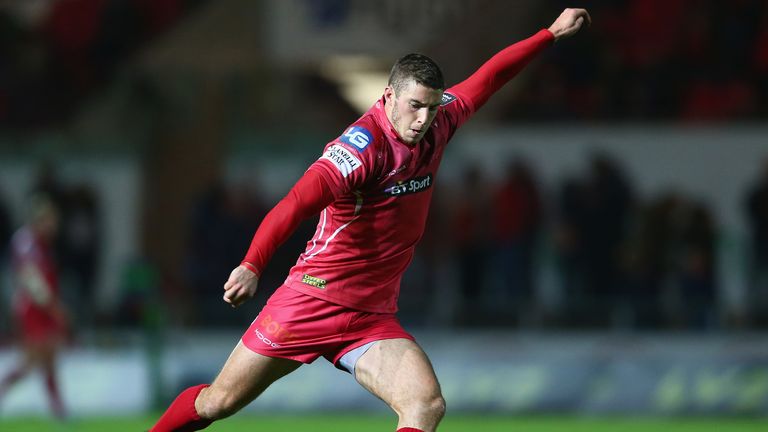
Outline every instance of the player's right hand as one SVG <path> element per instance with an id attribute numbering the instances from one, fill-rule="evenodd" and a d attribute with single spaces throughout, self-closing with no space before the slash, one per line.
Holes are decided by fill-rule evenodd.
<path id="1" fill-rule="evenodd" d="M 257 290 L 258 282 L 258 277 L 253 271 L 242 265 L 240 265 L 232 271 L 227 281 L 224 285 L 224 293 L 223 300 L 228 303 L 233 307 L 237 307 L 254 296 Z"/>
<path id="2" fill-rule="evenodd" d="M 591 18 L 589 14 L 585 9 L 571 8 L 566 8 L 549 28 L 548 30 L 553 34 L 556 40 L 569 37 L 577 33 L 581 28 L 585 22 L 589 25 L 591 25 Z"/>

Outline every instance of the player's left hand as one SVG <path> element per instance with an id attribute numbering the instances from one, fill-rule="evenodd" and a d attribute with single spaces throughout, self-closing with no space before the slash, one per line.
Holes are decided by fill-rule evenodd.
<path id="1" fill-rule="evenodd" d="M 244 266 L 240 265 L 232 271 L 227 281 L 224 285 L 224 292 L 223 300 L 228 303 L 233 307 L 237 307 L 254 296 L 257 290 L 258 282 L 258 276 L 251 270 Z"/>

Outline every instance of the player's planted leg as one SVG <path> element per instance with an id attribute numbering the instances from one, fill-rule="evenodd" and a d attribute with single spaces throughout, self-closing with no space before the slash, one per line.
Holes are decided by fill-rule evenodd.
<path id="1" fill-rule="evenodd" d="M 358 360 L 355 368 L 356 378 L 361 385 L 388 404 L 399 415 L 398 430 L 434 432 L 445 412 L 445 402 L 442 396 L 439 384 L 431 364 L 423 350 L 413 341 L 406 339 L 391 339 L 377 342 Z"/>
<path id="2" fill-rule="evenodd" d="M 46 391 L 48 395 L 49 402 L 51 410 L 56 418 L 60 420 L 66 418 L 66 413 L 58 384 L 56 362 L 54 349 L 51 347 L 45 351 L 42 361 L 43 370 L 44 374 Z"/>

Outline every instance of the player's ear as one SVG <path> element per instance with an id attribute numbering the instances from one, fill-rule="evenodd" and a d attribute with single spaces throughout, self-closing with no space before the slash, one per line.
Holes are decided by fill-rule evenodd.
<path id="1" fill-rule="evenodd" d="M 395 93 L 394 88 L 391 86 L 387 86 L 384 91 L 384 95 L 385 101 L 388 104 L 394 103 Z"/>

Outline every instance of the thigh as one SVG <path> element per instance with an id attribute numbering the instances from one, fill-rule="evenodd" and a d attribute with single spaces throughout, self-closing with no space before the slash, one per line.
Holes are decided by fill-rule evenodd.
<path id="1" fill-rule="evenodd" d="M 264 356 L 294 360 L 304 363 L 311 363 L 325 353 L 335 350 L 342 342 L 343 331 L 346 325 L 348 312 L 346 308 L 299 292 L 282 285 L 270 298 L 259 314 L 242 336 L 242 343 L 249 349 Z"/>
<path id="2" fill-rule="evenodd" d="M 268 386 L 278 379 L 295 370 L 302 364 L 298 361 L 269 357 L 253 352 L 239 342 L 231 354 L 220 372 L 211 385 L 202 392 L 196 403 L 196 407 L 204 410 L 207 402 L 214 402 L 214 405 L 227 407 L 228 411 L 237 411 L 249 403 L 262 393 Z"/>
<path id="3" fill-rule="evenodd" d="M 355 368 L 355 377 L 362 386 L 385 402 L 397 412 L 403 407 L 415 402 L 437 398 L 441 396 L 440 386 L 432 366 L 427 356 L 418 344 L 412 340 L 406 339 L 388 339 L 379 341 L 360 357 Z"/>

